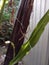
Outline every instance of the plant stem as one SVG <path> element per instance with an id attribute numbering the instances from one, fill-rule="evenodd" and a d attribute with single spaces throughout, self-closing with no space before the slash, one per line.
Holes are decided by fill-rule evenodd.
<path id="1" fill-rule="evenodd" d="M 0 24 L 2 21 L 2 17 L 5 4 L 6 0 L 3 0 L 3 4 L 1 9 L 0 18 Z"/>
<path id="2" fill-rule="evenodd" d="M 15 56 L 15 46 L 13 42 L 11 42 L 11 44 L 13 48 L 13 59 Z"/>

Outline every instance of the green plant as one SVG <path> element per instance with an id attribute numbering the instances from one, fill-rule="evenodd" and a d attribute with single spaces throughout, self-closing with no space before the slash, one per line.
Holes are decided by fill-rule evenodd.
<path id="1" fill-rule="evenodd" d="M 29 39 L 26 43 L 22 45 L 20 50 L 18 54 L 17 53 L 17 57 L 16 55 L 10 62 L 9 65 L 13 65 L 22 59 L 30 50 L 30 49 L 34 47 L 38 41 L 45 28 L 45 27 L 49 21 L 49 9 L 47 12 L 39 22 L 32 33 Z M 23 53 L 23 54 L 22 55 L 22 53 Z"/>
<path id="2" fill-rule="evenodd" d="M 10 20 L 12 8 L 13 7 L 9 6 L 9 2 L 10 0 L 0 0 L 3 2 L 2 5 L 2 6 L 0 10 L 0 44 L 1 46 L 5 44 L 3 43 L 7 40 L 9 40 L 13 29 L 13 27 L 14 23 L 13 26 L 10 22 Z M 14 9 L 15 7 L 14 18 L 15 16 L 16 10 L 19 3 L 19 0 L 11 0 L 13 1 L 14 1 Z M 11 5 L 12 5 L 12 4 L 11 3 Z"/>
<path id="3" fill-rule="evenodd" d="M 14 57 L 12 60 L 10 61 L 9 65 L 13 65 L 18 62 L 29 52 L 30 49 L 33 48 L 36 44 L 37 43 L 41 35 L 43 33 L 44 30 L 46 25 L 46 26 L 49 20 L 49 9 L 45 15 L 44 16 L 39 22 L 32 33 L 28 41 L 26 43 L 22 45 L 20 50 L 19 53 L 17 54 L 17 56 Z M 3 0 L 3 4 L 0 12 L 0 24 L 1 26 L 0 26 L 0 39 L 2 39 L 5 40 L 7 38 L 9 39 L 10 38 L 10 35 L 9 34 L 11 34 L 13 28 L 12 27 L 9 23 L 10 16 L 11 15 L 10 12 L 11 12 L 11 9 L 10 8 L 8 12 L 6 12 L 4 11 L 5 3 L 7 6 L 6 1 L 8 1 L 8 0 Z M 18 4 L 18 0 L 17 0 L 17 4 Z M 5 22 L 5 21 L 8 21 L 8 22 Z M 3 22 L 3 24 L 1 24 Z M 6 24 L 6 26 L 5 25 Z M 8 26 L 6 27 L 6 26 Z M 16 8 L 17 8 L 17 7 Z M 7 14 L 8 13 L 8 14 Z M 3 21 L 4 21 L 4 22 Z M 22 54 L 23 53 L 23 54 Z M 15 54 L 14 55 L 15 55 Z"/>
<path id="4" fill-rule="evenodd" d="M 15 17 L 15 14 L 18 9 L 19 0 L 12 0 L 14 3 L 12 7 L 10 6 L 13 4 L 9 5 L 9 1 L 11 0 L 0 0 L 3 2 L 2 5 L 1 7 L 0 5 L 1 10 L 0 8 L 0 23 L 2 23 L 2 21 L 9 21 L 10 19 L 12 8 L 14 7 L 15 10 L 14 15 Z"/>

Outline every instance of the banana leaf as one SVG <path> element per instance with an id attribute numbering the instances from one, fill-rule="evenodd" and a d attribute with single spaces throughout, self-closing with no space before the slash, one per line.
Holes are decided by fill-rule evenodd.
<path id="1" fill-rule="evenodd" d="M 28 41 L 24 44 L 22 46 L 18 54 L 10 61 L 9 65 L 13 65 L 22 59 L 30 50 L 30 49 L 34 47 L 39 40 L 41 35 L 43 32 L 45 28 L 45 27 L 49 21 L 49 9 L 39 22 L 32 33 Z"/>

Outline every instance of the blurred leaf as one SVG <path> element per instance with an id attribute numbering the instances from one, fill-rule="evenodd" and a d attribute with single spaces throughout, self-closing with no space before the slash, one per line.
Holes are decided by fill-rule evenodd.
<path id="1" fill-rule="evenodd" d="M 10 17 L 10 14 L 8 13 L 3 13 L 3 20 L 6 21 L 4 20 L 9 21 Z"/>
<path id="2" fill-rule="evenodd" d="M 12 61 L 11 59 L 11 63 L 10 61 L 9 65 L 13 65 L 17 63 L 19 61 L 27 54 L 29 54 L 27 53 L 31 50 L 30 49 L 34 47 L 39 40 L 41 36 L 41 35 L 43 32 L 45 28 L 45 27 L 47 24 L 49 20 L 49 9 L 47 12 L 39 22 L 32 33 L 28 41 L 24 44 L 22 46 L 19 52 L 13 59 Z"/>

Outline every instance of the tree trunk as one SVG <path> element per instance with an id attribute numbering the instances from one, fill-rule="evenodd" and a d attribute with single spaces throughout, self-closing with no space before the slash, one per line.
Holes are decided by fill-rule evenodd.
<path id="1" fill-rule="evenodd" d="M 15 49 L 16 51 L 15 52 L 17 56 L 17 52 L 18 53 L 20 49 L 22 44 L 23 44 L 24 38 L 23 34 L 21 33 L 23 32 L 25 34 L 28 26 L 29 24 L 30 15 L 32 10 L 33 4 L 33 0 L 22 0 L 18 13 L 16 19 L 13 31 L 11 36 L 11 40 L 14 44 L 15 45 Z M 13 57 L 13 50 L 11 45 L 9 43 L 9 45 L 6 56 L 5 60 L 4 65 L 8 65 L 10 61 Z M 21 39 L 21 40 L 20 41 L 20 39 Z M 16 65 L 17 65 L 17 64 L 16 63 Z"/>

